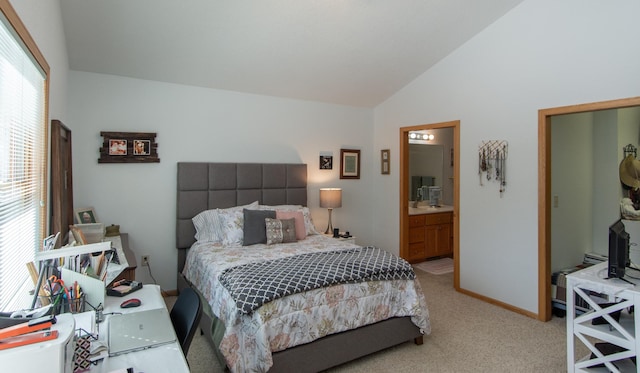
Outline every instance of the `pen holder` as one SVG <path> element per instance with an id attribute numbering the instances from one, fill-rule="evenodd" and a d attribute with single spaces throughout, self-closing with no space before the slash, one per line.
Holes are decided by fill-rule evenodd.
<path id="1" fill-rule="evenodd" d="M 80 313 L 85 311 L 85 296 L 83 293 L 80 297 L 68 300 L 66 297 L 61 296 L 41 297 L 42 298 L 47 298 L 53 306 L 50 313 L 54 315 L 65 313 Z"/>
<path id="2" fill-rule="evenodd" d="M 80 297 L 76 298 L 69 299 L 65 298 L 62 301 L 60 309 L 60 313 L 80 313 L 85 311 L 85 296 L 83 293 Z"/>

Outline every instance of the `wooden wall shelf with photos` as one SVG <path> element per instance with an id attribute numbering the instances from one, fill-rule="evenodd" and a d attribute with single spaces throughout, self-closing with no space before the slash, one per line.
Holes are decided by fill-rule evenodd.
<path id="1" fill-rule="evenodd" d="M 100 133 L 103 138 L 103 143 L 100 149 L 100 157 L 97 163 L 156 163 L 160 162 L 157 151 L 158 145 L 155 141 L 156 133 L 130 132 L 108 132 L 102 131 Z"/>

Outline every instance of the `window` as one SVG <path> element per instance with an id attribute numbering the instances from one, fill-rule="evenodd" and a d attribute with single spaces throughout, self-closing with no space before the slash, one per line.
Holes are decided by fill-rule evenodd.
<path id="1" fill-rule="evenodd" d="M 34 287 L 25 264 L 33 261 L 35 252 L 41 247 L 46 225 L 47 157 L 47 104 L 49 67 L 8 1 L 0 0 L 0 96 L 0 310 L 9 310 L 29 307 L 31 297 L 27 292 Z"/>

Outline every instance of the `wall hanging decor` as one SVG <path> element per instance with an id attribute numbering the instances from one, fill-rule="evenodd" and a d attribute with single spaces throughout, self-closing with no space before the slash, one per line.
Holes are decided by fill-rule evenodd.
<path id="1" fill-rule="evenodd" d="M 506 190 L 506 161 L 508 153 L 508 142 L 504 140 L 487 140 L 480 143 L 478 151 L 478 167 L 479 181 L 481 186 L 484 186 L 483 178 L 488 182 L 497 182 L 499 186 L 500 197 Z"/>
<path id="2" fill-rule="evenodd" d="M 388 149 L 384 149 L 382 150 L 381 151 L 381 174 L 387 175 L 390 174 L 390 150 Z"/>
<path id="3" fill-rule="evenodd" d="M 319 169 L 324 170 L 331 170 L 333 165 L 333 156 L 331 155 L 322 155 L 322 153 L 319 157 Z"/>
<path id="4" fill-rule="evenodd" d="M 103 138 L 103 143 L 100 149 L 100 156 L 98 163 L 155 163 L 160 162 L 157 151 L 158 144 L 155 141 L 156 133 L 128 132 L 108 132 L 102 131 L 100 133 Z"/>
<path id="5" fill-rule="evenodd" d="M 340 179 L 360 179 L 360 150 L 348 149 L 341 149 L 341 160 Z"/>

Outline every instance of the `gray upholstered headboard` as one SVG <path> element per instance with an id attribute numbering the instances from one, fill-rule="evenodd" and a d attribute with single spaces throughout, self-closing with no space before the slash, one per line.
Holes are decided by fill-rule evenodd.
<path id="1" fill-rule="evenodd" d="M 224 208 L 248 204 L 257 200 L 260 204 L 271 205 L 291 204 L 307 206 L 307 164 L 223 163 L 187 162 L 179 162 L 177 170 L 177 209 L 176 248 L 181 249 L 189 248 L 195 241 L 195 230 L 191 219 L 202 211 L 215 208 Z M 184 264 L 179 257 L 179 269 Z"/>

